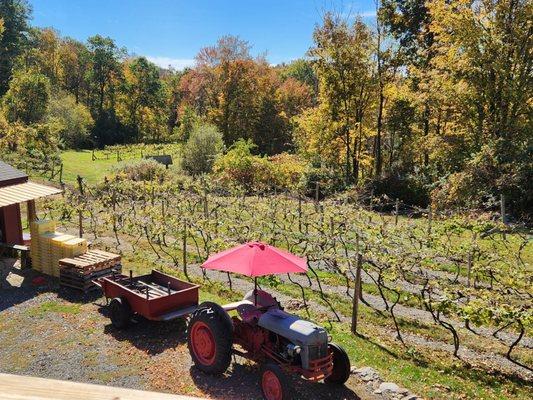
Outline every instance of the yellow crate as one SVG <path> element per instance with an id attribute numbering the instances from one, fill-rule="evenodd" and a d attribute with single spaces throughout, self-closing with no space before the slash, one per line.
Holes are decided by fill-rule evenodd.
<path id="1" fill-rule="evenodd" d="M 80 238 L 75 238 L 62 243 L 63 247 L 63 254 L 64 258 L 69 257 L 69 258 L 77 256 L 86 253 L 88 249 L 88 244 L 86 239 Z"/>
<path id="2" fill-rule="evenodd" d="M 35 232 L 36 236 L 42 234 L 51 232 L 55 232 L 56 226 L 56 222 L 51 220 L 38 220 L 30 223 L 30 229 L 33 238 Z"/>

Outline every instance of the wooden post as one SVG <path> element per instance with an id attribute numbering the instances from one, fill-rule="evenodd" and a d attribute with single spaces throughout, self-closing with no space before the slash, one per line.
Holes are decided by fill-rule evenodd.
<path id="1" fill-rule="evenodd" d="M 469 254 L 468 252 L 467 265 L 467 286 L 470 287 L 471 285 L 471 278 L 472 260 L 472 250 L 470 250 Z"/>
<path id="2" fill-rule="evenodd" d="M 96 159 L 95 152 L 93 148 L 92 150 L 92 161 L 95 161 Z"/>
<path id="3" fill-rule="evenodd" d="M 302 230 L 302 197 L 300 193 L 298 196 L 298 221 L 299 231 L 301 234 Z"/>
<path id="4" fill-rule="evenodd" d="M 356 276 L 355 281 L 353 301 L 352 308 L 352 314 L 351 329 L 354 334 L 357 334 L 357 330 L 358 310 L 359 300 L 362 296 L 361 289 L 362 289 L 361 280 L 362 256 L 359 251 L 360 250 L 359 241 L 359 236 L 360 235 L 356 234 L 356 258 Z"/>
<path id="5" fill-rule="evenodd" d="M 27 201 L 27 216 L 28 222 L 32 222 L 36 220 L 37 220 L 37 215 L 36 211 L 35 200 L 31 200 Z"/>
<path id="6" fill-rule="evenodd" d="M 399 200 L 397 197 L 395 205 L 395 224 L 397 227 L 398 223 L 399 209 Z"/>
<path id="7" fill-rule="evenodd" d="M 63 175 L 63 164 L 62 162 L 60 166 L 59 177 L 59 183 L 61 184 L 63 183 L 62 179 Z"/>
<path id="8" fill-rule="evenodd" d="M 428 208 L 428 227 L 427 234 L 430 235 L 431 235 L 432 229 L 432 220 L 433 216 L 431 203 Z"/>
<path id="9" fill-rule="evenodd" d="M 83 236 L 83 214 L 81 208 L 79 211 L 78 209 L 79 229 L 79 237 L 82 238 Z M 83 184 L 83 180 L 81 176 L 79 174 L 77 177 L 78 186 L 80 194 L 80 196 L 84 196 Z"/>
<path id="10" fill-rule="evenodd" d="M 501 222 L 505 225 L 507 225 L 506 211 L 505 196 L 503 193 L 500 196 L 501 217 Z"/>
<path id="11" fill-rule="evenodd" d="M 183 237 L 182 249 L 183 255 L 183 269 L 184 273 L 188 278 L 187 269 L 187 233 L 188 225 L 186 220 L 184 220 Z"/>

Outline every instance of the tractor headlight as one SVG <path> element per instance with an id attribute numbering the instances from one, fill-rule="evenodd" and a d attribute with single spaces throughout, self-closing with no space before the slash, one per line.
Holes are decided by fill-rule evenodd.
<path id="1" fill-rule="evenodd" d="M 291 357 L 293 357 L 301 353 L 301 347 L 293 344 L 288 344 L 287 347 L 287 354 Z"/>

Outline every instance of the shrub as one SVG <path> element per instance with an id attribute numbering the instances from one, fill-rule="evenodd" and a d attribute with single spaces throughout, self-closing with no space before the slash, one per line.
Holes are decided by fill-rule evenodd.
<path id="1" fill-rule="evenodd" d="M 223 136 L 214 125 L 206 125 L 197 126 L 193 131 L 190 137 L 184 146 L 181 165 L 183 169 L 192 175 L 199 175 L 205 173 L 209 173 L 212 169 L 215 161 L 224 150 Z"/>
<path id="2" fill-rule="evenodd" d="M 271 165 L 275 185 L 279 188 L 293 190 L 298 188 L 304 173 L 307 167 L 307 163 L 302 160 L 299 156 L 292 154 L 283 153 L 276 155 L 269 158 Z"/>
<path id="3" fill-rule="evenodd" d="M 374 190 L 374 196 L 377 197 L 385 195 L 391 199 L 398 199 L 406 204 L 422 207 L 426 207 L 429 203 L 429 196 L 428 187 L 423 174 L 418 175 L 409 175 L 401 177 L 396 175 L 391 175 L 372 181 L 371 186 Z"/>
<path id="4" fill-rule="evenodd" d="M 153 160 L 149 159 L 130 162 L 122 163 L 115 167 L 114 170 L 116 178 L 120 180 L 147 181 L 151 181 L 156 180 L 162 182 L 166 175 L 166 170 L 164 166 Z"/>
<path id="5" fill-rule="evenodd" d="M 342 173 L 332 168 L 308 166 L 303 172 L 300 179 L 299 186 L 300 188 L 306 196 L 315 198 L 316 194 L 316 183 L 319 182 L 319 198 L 324 198 L 344 189 L 345 185 Z"/>
<path id="6" fill-rule="evenodd" d="M 61 97 L 56 97 L 50 100 L 48 121 L 56 125 L 63 146 L 67 148 L 73 148 L 78 149 L 86 146 L 91 143 L 90 135 L 90 131 L 93 121 L 89 111 L 86 106 L 80 103 L 77 104 L 73 96 L 69 95 Z"/>

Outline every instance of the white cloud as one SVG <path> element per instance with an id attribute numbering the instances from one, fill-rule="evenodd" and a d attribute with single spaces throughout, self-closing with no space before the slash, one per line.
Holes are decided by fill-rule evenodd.
<path id="1" fill-rule="evenodd" d="M 364 18 L 367 17 L 376 17 L 377 15 L 375 10 L 370 10 L 372 11 L 365 11 L 358 14 L 359 15 Z"/>
<path id="2" fill-rule="evenodd" d="M 162 68 L 167 68 L 170 66 L 177 70 L 182 70 L 187 67 L 191 67 L 194 66 L 195 60 L 193 59 L 176 59 L 168 57 L 150 56 L 145 56 L 148 60 Z"/>

